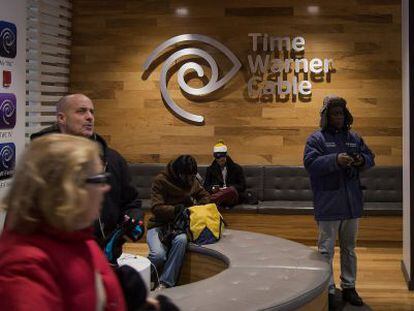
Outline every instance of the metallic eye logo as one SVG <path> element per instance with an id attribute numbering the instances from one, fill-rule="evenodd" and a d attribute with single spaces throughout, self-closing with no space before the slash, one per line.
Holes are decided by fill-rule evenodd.
<path id="1" fill-rule="evenodd" d="M 16 156 L 15 155 L 15 144 L 13 143 L 1 143 L 0 146 L 0 180 L 9 178 L 13 176 L 15 165 Z"/>
<path id="2" fill-rule="evenodd" d="M 160 89 L 162 97 L 169 108 L 180 117 L 185 120 L 201 125 L 204 121 L 204 117 L 199 115 L 193 114 L 184 110 L 175 103 L 168 93 L 167 86 L 167 78 L 169 70 L 175 65 L 180 58 L 191 56 L 197 56 L 206 61 L 211 69 L 211 76 L 209 82 L 204 86 L 200 88 L 194 88 L 188 85 L 184 78 L 190 71 L 195 71 L 200 78 L 204 77 L 205 73 L 203 68 L 200 64 L 193 62 L 189 62 L 182 65 L 178 71 L 178 83 L 181 89 L 187 94 L 197 96 L 204 96 L 210 94 L 224 86 L 229 81 L 230 81 L 241 67 L 241 63 L 233 53 L 225 46 L 216 40 L 206 36 L 198 34 L 184 34 L 169 39 L 157 47 L 146 60 L 144 66 L 144 71 L 148 70 L 153 62 L 160 56 L 161 52 L 168 48 L 182 43 L 195 42 L 203 42 L 216 48 L 221 52 L 226 55 L 228 59 L 232 62 L 233 67 L 226 75 L 219 80 L 219 72 L 217 64 L 213 57 L 205 51 L 198 48 L 185 48 L 174 53 L 167 58 L 162 67 L 160 78 Z"/>
<path id="3" fill-rule="evenodd" d="M 13 23 L 9 23 L 4 21 L 0 21 L 0 56 L 2 57 L 11 58 L 15 58 L 17 49 L 16 48 L 17 31 L 16 27 Z"/>
<path id="4" fill-rule="evenodd" d="M 5 129 L 11 129 L 15 127 L 16 121 L 16 98 L 14 94 L 1 94 L 0 92 L 0 130 Z"/>

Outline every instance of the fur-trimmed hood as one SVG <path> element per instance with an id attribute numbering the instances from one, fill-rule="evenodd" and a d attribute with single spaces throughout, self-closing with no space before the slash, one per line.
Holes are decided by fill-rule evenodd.
<path id="1" fill-rule="evenodd" d="M 320 111 L 320 126 L 321 130 L 327 130 L 329 125 L 328 122 L 328 112 L 330 107 L 335 106 L 342 106 L 344 109 L 344 125 L 343 129 L 346 131 L 349 131 L 353 122 L 353 118 L 346 106 L 347 104 L 345 99 L 341 97 L 334 95 L 329 95 L 325 97 L 323 101 L 323 105 Z"/>

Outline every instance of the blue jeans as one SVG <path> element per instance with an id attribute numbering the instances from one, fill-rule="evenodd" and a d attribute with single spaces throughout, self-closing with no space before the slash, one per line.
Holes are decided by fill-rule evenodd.
<path id="1" fill-rule="evenodd" d="M 356 217 L 355 219 L 350 219 L 334 221 L 318 221 L 319 236 L 318 237 L 318 250 L 328 261 L 330 265 L 330 269 L 329 294 L 335 294 L 335 288 L 332 265 L 334 254 L 334 250 L 336 238 L 338 235 L 340 250 L 340 258 L 341 274 L 340 276 L 342 289 L 355 288 L 357 268 L 357 259 L 355 251 L 359 221 Z"/>
<path id="2" fill-rule="evenodd" d="M 184 258 L 187 242 L 187 236 L 183 233 L 173 237 L 170 249 L 167 248 L 160 240 L 159 234 L 161 230 L 160 226 L 147 231 L 147 243 L 149 247 L 149 253 L 148 258 L 156 267 L 159 272 L 162 268 L 162 273 L 160 276 L 159 281 L 169 287 L 175 286 L 177 281 Z"/>

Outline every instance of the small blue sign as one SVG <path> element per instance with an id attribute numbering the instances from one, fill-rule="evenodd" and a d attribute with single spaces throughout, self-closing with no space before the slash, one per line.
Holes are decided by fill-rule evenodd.
<path id="1" fill-rule="evenodd" d="M 0 180 L 7 179 L 12 177 L 14 173 L 16 158 L 16 148 L 14 143 L 0 143 Z"/>
<path id="2" fill-rule="evenodd" d="M 14 94 L 6 93 L 0 93 L 0 130 L 7 129 L 12 129 L 15 127 L 16 121 L 16 112 L 17 106 L 16 101 L 16 97 Z"/>
<path id="3" fill-rule="evenodd" d="M 14 58 L 16 57 L 17 47 L 17 29 L 15 25 L 15 24 L 3 21 L 0 21 L 0 57 L 10 58 Z"/>

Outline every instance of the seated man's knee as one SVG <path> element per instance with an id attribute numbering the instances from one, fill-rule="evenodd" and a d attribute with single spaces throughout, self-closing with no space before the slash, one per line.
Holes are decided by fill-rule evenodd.
<path id="1" fill-rule="evenodd" d="M 183 233 L 181 234 L 180 234 L 174 237 L 173 242 L 174 244 L 181 245 L 185 247 L 186 246 L 188 242 L 187 235 Z"/>
<path id="2" fill-rule="evenodd" d="M 156 251 L 151 251 L 148 256 L 148 259 L 154 264 L 158 266 L 162 265 L 167 259 L 167 253 L 165 250 L 161 249 L 160 249 Z"/>

